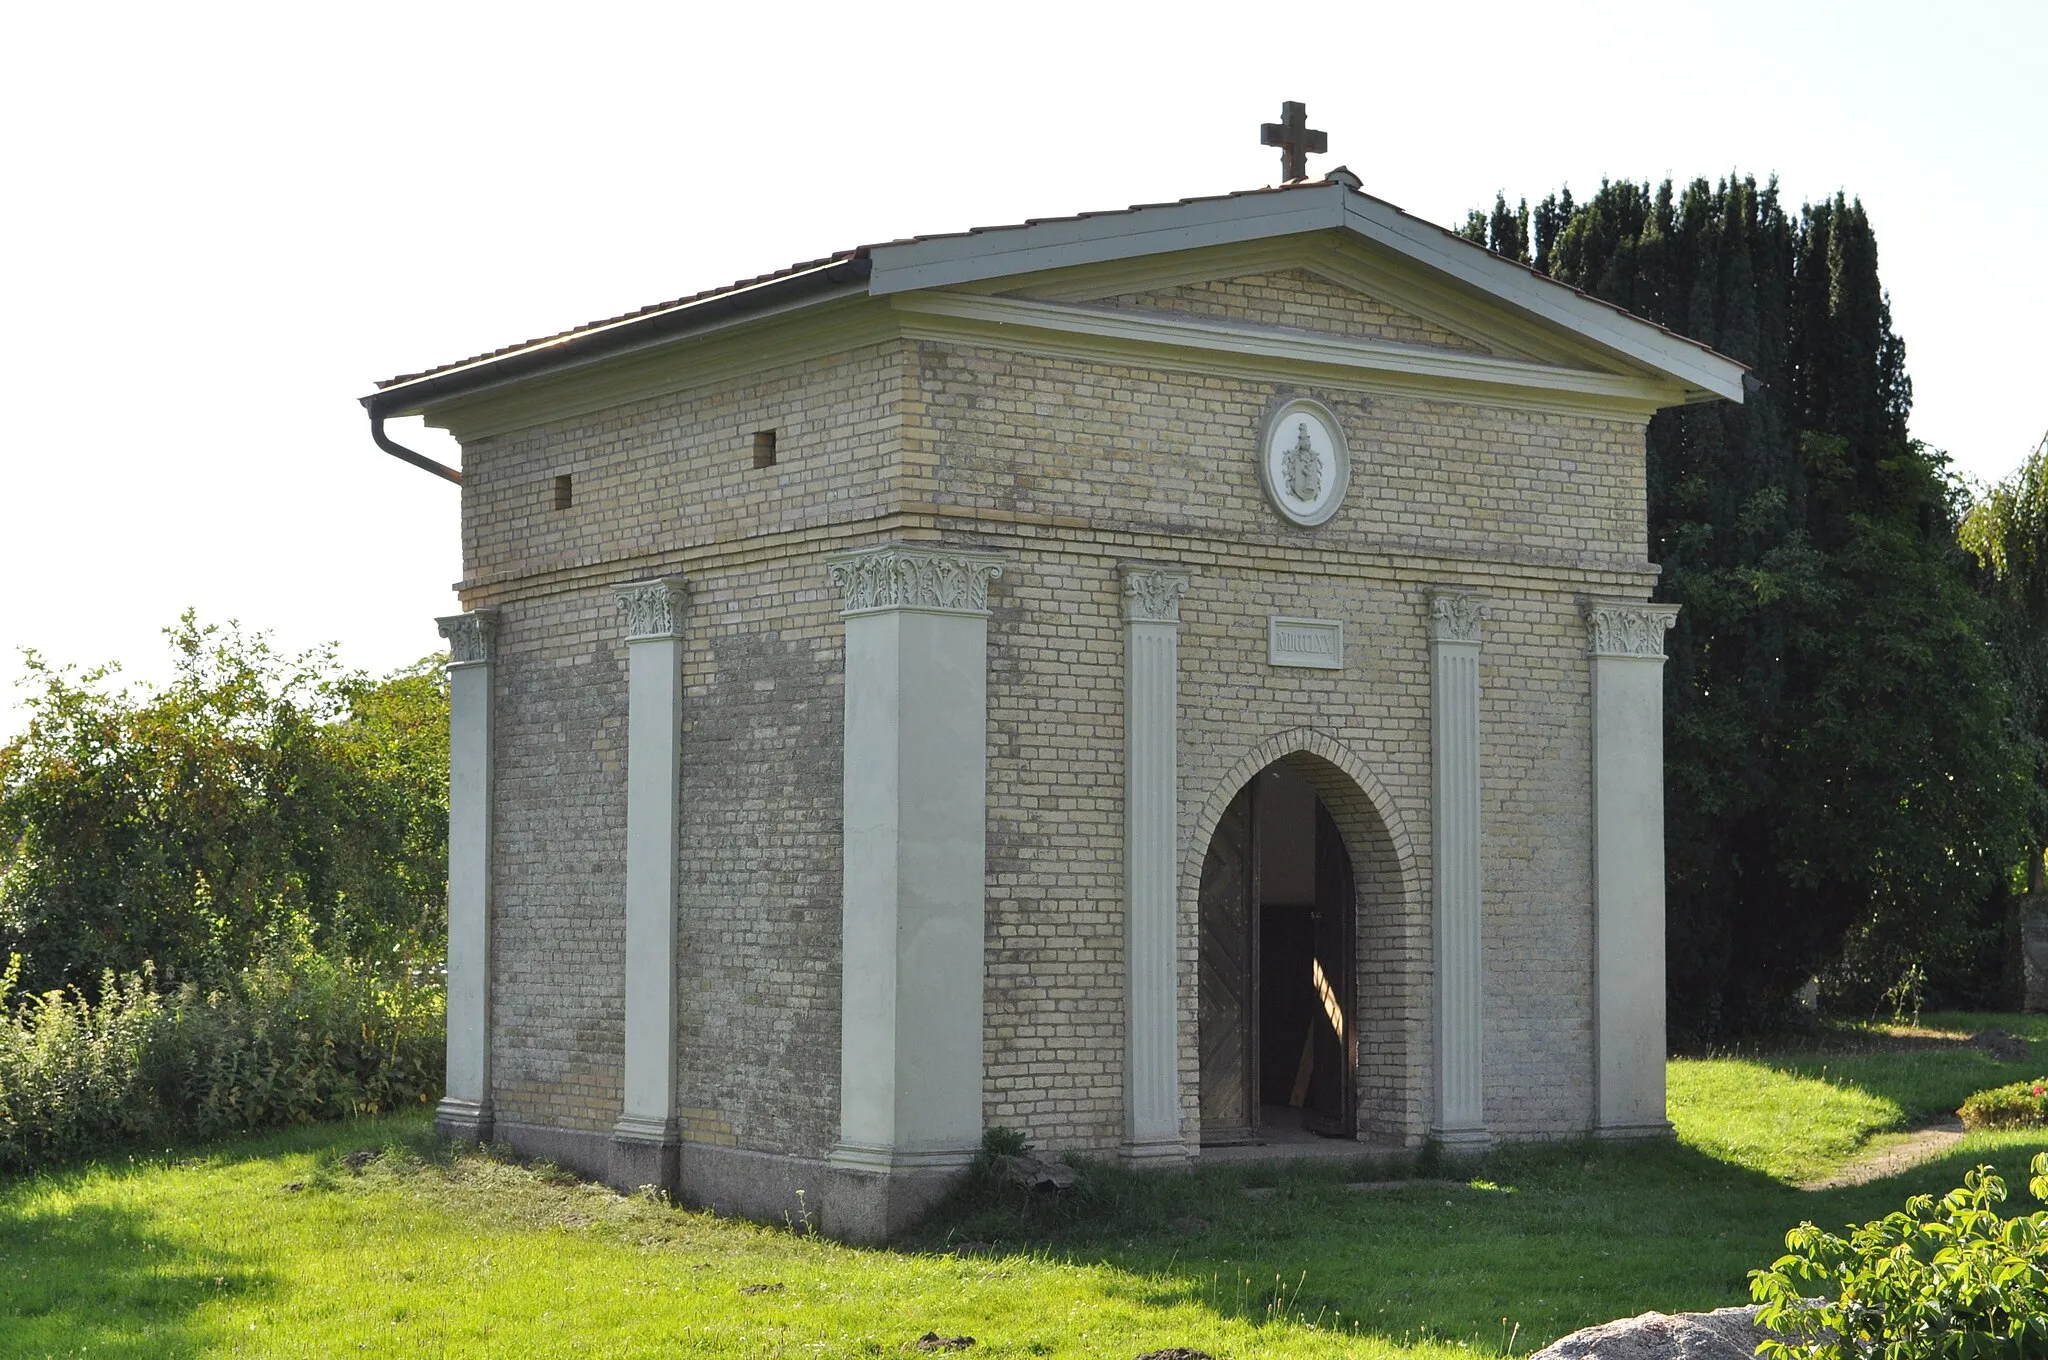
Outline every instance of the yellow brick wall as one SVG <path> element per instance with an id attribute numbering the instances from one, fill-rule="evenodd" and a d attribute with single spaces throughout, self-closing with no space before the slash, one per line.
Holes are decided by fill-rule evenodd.
<path id="1" fill-rule="evenodd" d="M 501 1119 L 602 1130 L 618 1116 L 623 920 L 625 641 L 611 586 L 677 570 L 687 575 L 680 995 L 681 1096 L 693 1140 L 817 1156 L 837 1128 L 842 628 L 823 559 L 834 549 L 908 535 L 994 549 L 1010 560 L 991 592 L 986 1115 L 1051 1147 L 1111 1151 L 1122 1134 L 1122 640 L 1115 563 L 1133 557 L 1184 563 L 1197 573 L 1182 613 L 1183 1100 L 1195 1133 L 1194 890 L 1212 816 L 1299 729 L 1353 844 L 1361 897 L 1361 1109 L 1374 1134 L 1412 1138 L 1427 1120 L 1428 679 L 1424 592 L 1467 587 L 1491 601 L 1482 657 L 1488 1119 L 1508 1134 L 1581 1130 L 1591 1111 L 1587 672 L 1581 594 L 1646 595 L 1641 420 L 1252 381 L 927 341 L 897 343 L 473 442 L 465 451 L 465 604 L 501 607 L 495 1044 Z M 1263 413 L 1283 389 L 1323 399 L 1343 423 L 1354 461 L 1344 510 L 1316 531 L 1286 524 L 1260 493 L 1253 452 Z M 1174 295 L 1296 324 L 1433 344 L 1416 321 L 1303 277 L 1272 275 Z M 1345 620 L 1348 649 L 1341 673 L 1266 665 L 1265 620 L 1274 612 Z M 751 432 L 778 430 L 778 466 L 752 467 Z M 553 509 L 553 477 L 574 476 L 574 506 Z"/>
<path id="2" fill-rule="evenodd" d="M 1591 928 L 1588 677 L 1580 595 L 1644 593 L 1641 423 L 1304 387 L 1338 412 L 1354 454 L 1346 508 L 1325 527 L 1299 530 L 1272 512 L 1258 485 L 1253 451 L 1276 386 L 929 342 L 919 347 L 920 393 L 903 435 L 907 460 L 928 470 L 941 525 L 963 540 L 1013 557 L 991 596 L 988 1120 L 1024 1128 L 1046 1144 L 1109 1151 L 1122 1135 L 1122 635 L 1114 564 L 1125 557 L 1178 562 L 1197 572 L 1182 610 L 1181 772 L 1184 1104 L 1189 1136 L 1196 1132 L 1196 888 L 1206 842 L 1205 803 L 1218 811 L 1248 774 L 1241 761 L 1282 729 L 1313 728 L 1369 770 L 1412 847 L 1414 880 L 1404 900 L 1386 856 L 1355 849 L 1359 879 L 1374 884 L 1361 933 L 1362 1110 L 1373 1133 L 1413 1137 L 1427 1120 L 1427 992 L 1385 961 L 1390 953 L 1426 967 L 1430 700 L 1424 597 L 1429 588 L 1471 588 L 1491 601 L 1482 656 L 1488 1121 L 1507 1134 L 1555 1134 L 1590 1122 Z M 1345 620 L 1348 664 L 1341 673 L 1268 666 L 1265 622 L 1273 613 Z"/>

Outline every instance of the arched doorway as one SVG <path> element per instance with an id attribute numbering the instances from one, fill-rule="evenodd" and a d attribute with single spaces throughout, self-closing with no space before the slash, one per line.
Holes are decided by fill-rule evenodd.
<path id="1" fill-rule="evenodd" d="M 1261 770 L 1239 790 L 1219 820 L 1202 867 L 1199 908 L 1199 1000 L 1200 1106 L 1203 1144 L 1224 1145 L 1308 1134 L 1349 1138 L 1357 1136 L 1357 891 L 1351 858 L 1333 813 L 1299 762 L 1283 759 Z"/>

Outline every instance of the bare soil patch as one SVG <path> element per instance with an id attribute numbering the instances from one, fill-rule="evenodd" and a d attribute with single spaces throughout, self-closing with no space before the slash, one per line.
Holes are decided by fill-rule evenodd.
<path id="1" fill-rule="evenodd" d="M 1905 1171 L 1944 1154 L 1965 1136 L 1961 1121 L 1945 1121 L 1938 1124 L 1894 1135 L 1878 1135 L 1863 1153 L 1828 1176 L 1799 1184 L 1802 1190 L 1823 1191 L 1864 1185 Z"/>

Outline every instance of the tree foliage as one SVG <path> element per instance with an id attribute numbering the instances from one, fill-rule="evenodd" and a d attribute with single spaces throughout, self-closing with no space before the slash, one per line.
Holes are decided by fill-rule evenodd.
<path id="1" fill-rule="evenodd" d="M 175 678 L 160 689 L 118 688 L 112 666 L 80 674 L 53 668 L 30 654 L 29 729 L 0 750 L 0 953 L 24 956 L 23 989 L 38 992 L 152 964 L 171 982 L 222 976 L 267 953 L 306 946 L 365 962 L 438 955 L 445 936 L 447 738 L 445 685 L 438 666 L 425 662 L 379 680 L 340 668 L 329 648 L 289 658 L 235 627 L 202 626 L 189 612 L 168 634 L 175 651 Z"/>
<path id="2" fill-rule="evenodd" d="M 2012 682 L 2017 738 L 2031 751 L 2033 774 L 2027 804 L 2031 888 L 2038 893 L 2043 888 L 2044 851 L 2048 851 L 2048 436 L 2044 436 L 2024 465 L 2007 480 L 1989 489 L 1972 505 L 1961 527 L 1961 539 L 1978 566 L 1983 592 L 1994 612 L 1993 630 Z"/>
<path id="3" fill-rule="evenodd" d="M 1661 411 L 1647 430 L 1650 554 L 1663 570 L 1657 598 L 1682 605 L 1666 668 L 1669 973 L 1673 1029 L 1696 1037 L 1773 1022 L 1805 979 L 1825 969 L 1843 997 L 1868 1001 L 1915 967 L 1952 980 L 1974 961 L 2020 848 L 2029 754 L 2008 727 L 2008 682 L 1989 643 L 1994 618 L 1974 590 L 1955 533 L 1964 506 L 1941 454 L 1909 439 L 1911 387 L 1878 272 L 1876 237 L 1861 203 L 1839 196 L 1788 214 L 1774 184 L 1736 178 L 1685 186 L 1607 183 L 1582 204 L 1554 194 L 1530 213 L 1508 213 L 1503 195 L 1486 223 L 1486 244 L 1749 365 L 1746 399 Z"/>

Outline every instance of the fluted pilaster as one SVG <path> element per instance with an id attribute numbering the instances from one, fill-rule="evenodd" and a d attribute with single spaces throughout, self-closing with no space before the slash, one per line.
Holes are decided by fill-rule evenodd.
<path id="1" fill-rule="evenodd" d="M 1125 627 L 1125 844 L 1127 1008 L 1125 1156 L 1133 1160 L 1184 1160 L 1188 1153 L 1181 1134 L 1179 1067 L 1178 919 L 1175 869 L 1177 821 L 1178 636 L 1181 603 L 1191 578 L 1187 570 L 1132 562 L 1119 569 Z"/>
<path id="2" fill-rule="evenodd" d="M 1443 1143 L 1470 1144 L 1487 1142 L 1483 1103 L 1483 943 L 1482 934 L 1480 670 L 1482 602 L 1468 593 L 1440 592 L 1429 596 L 1431 634 L 1433 807 L 1436 1109 L 1432 1133 Z"/>

